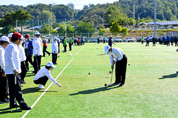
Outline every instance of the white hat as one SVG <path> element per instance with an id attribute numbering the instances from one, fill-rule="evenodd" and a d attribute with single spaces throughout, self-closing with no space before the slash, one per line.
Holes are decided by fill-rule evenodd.
<path id="1" fill-rule="evenodd" d="M 44 35 L 43 38 L 46 38 Z"/>
<path id="2" fill-rule="evenodd" d="M 39 35 L 41 34 L 37 31 L 36 30 L 35 35 Z"/>
<path id="3" fill-rule="evenodd" d="M 0 41 L 2 42 L 0 43 L 4 42 L 8 42 L 9 44 L 9 38 L 6 36 L 2 36 Z"/>
<path id="4" fill-rule="evenodd" d="M 109 54 L 108 53 L 110 49 L 110 46 L 106 45 L 104 48 L 105 52 L 105 54 Z"/>
<path id="5" fill-rule="evenodd" d="M 56 37 L 54 37 L 54 40 L 58 40 L 58 38 Z"/>
<path id="6" fill-rule="evenodd" d="M 8 37 L 12 37 L 13 33 L 9 33 L 8 36 Z"/>
<path id="7" fill-rule="evenodd" d="M 52 68 L 56 68 L 55 67 L 52 62 L 47 62 L 47 65 L 45 65 Z"/>

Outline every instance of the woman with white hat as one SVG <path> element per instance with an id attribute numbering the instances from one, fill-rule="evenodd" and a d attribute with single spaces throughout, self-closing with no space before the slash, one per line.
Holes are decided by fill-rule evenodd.
<path id="1" fill-rule="evenodd" d="M 48 62 L 46 66 L 40 69 L 37 73 L 34 78 L 34 83 L 36 84 L 40 84 L 38 88 L 40 89 L 44 89 L 43 85 L 44 86 L 45 86 L 49 78 L 52 82 L 53 82 L 60 87 L 62 86 L 57 82 L 56 81 L 51 75 L 50 71 L 54 70 L 52 69 L 56 67 L 50 62 Z"/>

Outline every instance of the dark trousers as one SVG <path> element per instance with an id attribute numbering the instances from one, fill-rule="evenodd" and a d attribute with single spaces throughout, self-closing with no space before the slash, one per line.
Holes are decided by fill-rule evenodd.
<path id="1" fill-rule="evenodd" d="M 64 45 L 64 52 L 66 52 L 67 45 Z"/>
<path id="2" fill-rule="evenodd" d="M 48 78 L 49 77 L 45 76 L 40 78 L 36 80 L 34 80 L 35 85 L 36 84 L 40 84 L 45 86 L 48 80 Z"/>
<path id="3" fill-rule="evenodd" d="M 0 69 L 0 101 L 4 101 L 8 100 L 8 82 L 6 77 L 2 77 L 1 75 L 2 75 L 4 71 Z M 1 73 L 1 71 L 2 71 L 2 72 Z"/>
<path id="4" fill-rule="evenodd" d="M 127 58 L 125 54 L 123 55 L 123 59 L 119 61 L 116 62 L 115 73 L 116 79 L 115 83 L 119 83 L 124 84 L 125 82 L 126 72 L 127 62 Z"/>
<path id="5" fill-rule="evenodd" d="M 19 73 L 17 77 L 14 76 L 16 75 L 12 74 L 8 74 L 6 75 L 8 79 L 9 87 L 10 101 L 10 106 L 13 106 L 17 104 L 16 101 L 17 100 L 20 105 L 20 107 L 27 106 L 22 96 L 21 85 L 21 76 Z M 16 83 L 15 84 L 15 80 L 16 78 Z"/>
<path id="6" fill-rule="evenodd" d="M 26 77 L 27 70 L 28 70 L 26 66 L 25 61 L 24 61 L 22 62 L 21 63 L 21 72 L 22 70 L 21 75 L 21 81 L 24 81 L 25 75 Z"/>
<path id="7" fill-rule="evenodd" d="M 60 53 L 60 43 L 58 43 L 58 53 Z"/>
<path id="8" fill-rule="evenodd" d="M 143 45 L 143 43 L 145 41 L 141 41 Z"/>
<path id="9" fill-rule="evenodd" d="M 32 59 L 32 55 L 27 55 L 27 61 L 26 59 L 27 63 L 29 62 L 32 66 L 33 64 Z M 28 69 L 30 67 L 26 65 Z"/>
<path id="10" fill-rule="evenodd" d="M 41 56 L 37 56 L 36 58 L 34 55 L 34 66 L 33 64 L 34 68 L 35 73 L 36 73 L 40 70 L 41 60 Z"/>
<path id="11" fill-rule="evenodd" d="M 148 43 L 147 41 L 145 46 L 149 46 L 149 41 Z"/>
<path id="12" fill-rule="evenodd" d="M 56 64 L 57 58 L 57 53 L 52 53 L 52 63 L 55 64 Z"/>
<path id="13" fill-rule="evenodd" d="M 69 43 L 69 51 L 73 50 L 72 49 L 72 43 Z"/>
<path id="14" fill-rule="evenodd" d="M 45 56 L 45 52 L 49 54 L 47 55 L 51 54 L 46 50 L 47 48 L 48 47 L 43 47 L 43 56 Z"/>

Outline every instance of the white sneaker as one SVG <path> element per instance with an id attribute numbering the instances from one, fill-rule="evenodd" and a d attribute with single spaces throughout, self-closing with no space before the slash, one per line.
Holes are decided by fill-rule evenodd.
<path id="1" fill-rule="evenodd" d="M 44 89 L 43 85 L 40 84 L 38 88 L 40 89 Z"/>

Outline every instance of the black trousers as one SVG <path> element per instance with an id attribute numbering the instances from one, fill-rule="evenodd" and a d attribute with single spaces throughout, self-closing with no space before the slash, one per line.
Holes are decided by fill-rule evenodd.
<path id="1" fill-rule="evenodd" d="M 66 52 L 67 45 L 64 45 L 64 52 Z"/>
<path id="2" fill-rule="evenodd" d="M 9 99 L 8 96 L 8 82 L 6 77 L 2 77 L 2 75 L 4 72 L 4 71 L 0 69 L 0 101 L 5 101 Z"/>
<path id="3" fill-rule="evenodd" d="M 149 41 L 148 43 L 147 41 L 145 46 L 149 46 Z"/>
<path id="4" fill-rule="evenodd" d="M 10 101 L 10 106 L 13 106 L 17 104 L 16 101 L 17 100 L 20 105 L 20 107 L 27 106 L 22 96 L 21 85 L 21 76 L 19 73 L 17 77 L 16 78 L 14 74 L 8 74 L 6 75 L 8 79 L 9 87 Z M 15 78 L 16 80 L 16 85 L 15 82 Z"/>
<path id="5" fill-rule="evenodd" d="M 35 85 L 36 84 L 40 84 L 45 86 L 48 80 L 48 78 L 49 77 L 45 76 L 40 78 L 36 80 L 34 80 Z"/>
<path id="6" fill-rule="evenodd" d="M 26 77 L 27 70 L 28 70 L 26 66 L 25 61 L 24 61 L 22 62 L 21 63 L 21 68 L 22 72 L 21 73 L 21 81 L 24 81 L 25 75 Z"/>
<path id="7" fill-rule="evenodd" d="M 57 53 L 52 53 L 52 63 L 55 64 L 56 64 L 57 58 Z"/>
<path id="8" fill-rule="evenodd" d="M 72 49 L 72 43 L 69 43 L 69 51 L 73 50 Z"/>
<path id="9" fill-rule="evenodd" d="M 43 56 L 45 56 L 45 52 L 49 54 L 47 55 L 51 54 L 46 50 L 47 48 L 48 47 L 43 47 Z"/>
<path id="10" fill-rule="evenodd" d="M 123 55 L 123 59 L 119 61 L 116 62 L 115 72 L 115 76 L 116 78 L 115 83 L 119 83 L 124 84 L 125 82 L 126 73 L 127 63 L 127 58 L 125 54 Z"/>
<path id="11" fill-rule="evenodd" d="M 60 43 L 58 43 L 58 53 L 60 53 Z"/>
<path id="12" fill-rule="evenodd" d="M 41 60 L 41 56 L 37 56 L 36 58 L 34 55 L 34 63 L 33 67 L 34 65 L 34 70 L 36 73 L 40 70 Z"/>

